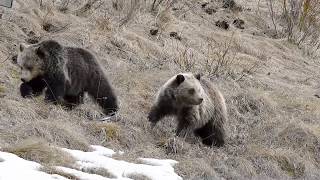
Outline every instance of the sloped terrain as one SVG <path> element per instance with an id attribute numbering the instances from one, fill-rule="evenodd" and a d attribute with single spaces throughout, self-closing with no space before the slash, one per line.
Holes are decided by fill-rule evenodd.
<path id="1" fill-rule="evenodd" d="M 292 178 L 309 179 L 317 179 L 320 175 L 320 100 L 319 81 L 320 71 L 319 52 L 309 50 L 316 46 L 307 45 L 301 46 L 291 42 L 284 36 L 281 19 L 275 22 L 278 28 L 275 32 L 269 6 L 266 0 L 236 0 L 237 8 L 223 8 L 223 0 L 211 1 L 194 0 L 170 1 L 157 1 L 153 6 L 153 1 L 125 0 L 102 1 L 96 0 L 86 1 L 82 0 L 58 1 L 16 0 L 12 9 L 0 8 L 2 15 L 0 23 L 0 145 L 5 151 L 14 152 L 18 147 L 20 157 L 39 162 L 48 166 L 59 166 L 61 162 L 44 161 L 30 154 L 25 141 L 41 140 L 59 147 L 88 151 L 91 143 L 127 152 L 122 158 L 128 161 L 143 157 L 178 160 L 179 164 L 175 167 L 177 174 L 185 179 L 288 179 Z M 19 69 L 11 59 L 17 54 L 17 45 L 22 42 L 32 43 L 48 39 L 54 39 L 65 45 L 86 48 L 96 54 L 104 68 L 120 99 L 120 112 L 108 122 L 100 122 L 95 120 L 101 116 L 101 110 L 88 97 L 84 104 L 71 111 L 66 111 L 61 107 L 43 103 L 43 96 L 32 99 L 22 99 L 19 94 Z M 227 143 L 223 148 L 205 147 L 195 138 L 182 139 L 174 136 L 175 123 L 170 117 L 161 122 L 152 131 L 146 118 L 156 92 L 163 83 L 174 74 L 185 71 L 200 72 L 209 77 L 225 96 L 230 120 L 226 124 L 228 135 Z M 280 17 L 281 8 L 279 4 L 274 4 L 275 13 Z M 243 20 L 244 24 L 232 22 L 238 19 Z"/>
<path id="2" fill-rule="evenodd" d="M 123 180 L 136 179 L 133 177 L 143 177 L 146 179 L 156 179 L 160 180 L 164 179 L 173 180 L 181 180 L 181 177 L 174 173 L 173 166 L 178 162 L 168 159 L 162 160 L 150 158 L 138 158 L 139 163 L 132 163 L 121 160 L 116 160 L 111 157 L 116 154 L 120 155 L 124 152 L 114 152 L 113 150 L 98 146 L 90 146 L 94 151 L 86 152 L 76 150 L 72 150 L 64 148 L 59 150 L 62 152 L 66 152 L 74 158 L 74 164 L 69 164 L 70 167 L 57 166 L 50 169 L 46 169 L 36 162 L 28 161 L 18 157 L 16 155 L 5 152 L 0 152 L 0 172 L 1 170 L 0 179 L 28 179 L 51 180 L 59 179 L 62 180 L 71 179 L 104 180 L 116 179 Z M 19 171 L 19 173 L 15 172 Z"/>

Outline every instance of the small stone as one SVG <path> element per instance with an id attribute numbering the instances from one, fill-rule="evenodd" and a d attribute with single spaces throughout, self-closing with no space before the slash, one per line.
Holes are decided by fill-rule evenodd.
<path id="1" fill-rule="evenodd" d="M 223 8 L 227 8 L 232 9 L 235 7 L 236 3 L 235 4 L 234 0 L 223 0 Z"/>
<path id="2" fill-rule="evenodd" d="M 202 4 L 201 7 L 204 8 L 210 3 L 206 2 Z"/>
<path id="3" fill-rule="evenodd" d="M 240 29 L 244 29 L 244 21 L 243 20 L 238 18 L 239 19 L 235 19 L 233 22 L 233 25 L 238 28 Z"/>
<path id="4" fill-rule="evenodd" d="M 172 37 L 180 41 L 181 39 L 181 37 L 179 36 L 177 32 L 170 32 L 169 36 L 170 34 L 170 37 Z"/>
<path id="5" fill-rule="evenodd" d="M 207 14 L 212 15 L 214 13 L 216 13 L 216 10 L 212 8 L 206 8 L 205 11 Z"/>
<path id="6" fill-rule="evenodd" d="M 150 32 L 150 34 L 154 36 L 155 35 L 157 35 L 158 31 L 158 29 L 151 29 Z"/>
<path id="7" fill-rule="evenodd" d="M 215 23 L 217 27 L 219 27 L 226 30 L 229 29 L 229 25 L 228 22 L 227 22 L 223 20 L 224 21 L 218 21 Z"/>

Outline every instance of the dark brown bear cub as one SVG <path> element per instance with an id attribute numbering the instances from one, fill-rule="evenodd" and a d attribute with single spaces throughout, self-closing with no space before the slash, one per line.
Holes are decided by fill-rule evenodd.
<path id="1" fill-rule="evenodd" d="M 191 73 L 181 73 L 174 76 L 165 83 L 159 90 L 154 104 L 148 116 L 149 121 L 152 123 L 153 128 L 157 122 L 166 116 L 175 116 L 178 124 L 176 131 L 177 135 L 185 135 L 191 131 L 196 135 L 200 137 L 205 145 L 223 146 L 225 142 L 225 133 L 224 124 L 227 120 L 227 111 L 224 98 L 221 93 L 209 80 L 200 77 L 200 75 L 195 75 Z"/>
<path id="2" fill-rule="evenodd" d="M 46 87 L 45 100 L 56 103 L 60 103 L 68 106 L 72 106 L 82 103 L 84 93 L 87 92 L 104 110 L 104 114 L 111 114 L 118 110 L 118 105 L 117 98 L 107 78 L 100 65 L 92 53 L 82 48 L 66 47 L 53 40 L 48 40 L 36 44 L 30 45 L 20 44 L 17 62 L 21 69 L 21 79 L 23 82 L 20 87 L 20 92 L 23 97 L 34 96 L 40 95 Z"/>

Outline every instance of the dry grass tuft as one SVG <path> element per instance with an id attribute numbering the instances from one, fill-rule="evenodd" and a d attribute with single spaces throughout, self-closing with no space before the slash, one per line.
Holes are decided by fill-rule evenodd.
<path id="1" fill-rule="evenodd" d="M 191 148 L 189 143 L 186 143 L 184 139 L 182 138 L 177 137 L 173 137 L 171 138 L 160 138 L 158 142 L 157 143 L 158 146 L 165 149 L 167 154 L 184 154 L 189 151 L 187 150 L 190 148 Z"/>
<path id="2" fill-rule="evenodd" d="M 296 163 L 295 161 L 289 159 L 288 157 L 284 156 L 277 156 L 279 157 L 275 157 L 277 161 L 279 164 L 280 168 L 284 171 L 290 176 L 296 178 L 301 178 L 303 176 L 305 171 L 305 167 L 303 163 L 299 162 L 300 163 Z"/>
<path id="3" fill-rule="evenodd" d="M 138 174 L 130 174 L 125 176 L 128 178 L 130 178 L 136 180 L 152 180 L 146 176 Z"/>
<path id="4" fill-rule="evenodd" d="M 56 174 L 60 176 L 64 177 L 71 180 L 80 180 L 79 178 L 71 174 L 67 173 L 61 171 L 56 169 L 57 168 L 46 166 L 42 166 L 40 170 L 41 171 L 42 171 L 49 174 Z"/>
<path id="5" fill-rule="evenodd" d="M 18 142 L 14 145 L 12 145 L 8 147 L 4 147 L 3 150 L 7 152 L 13 153 L 22 158 L 40 163 L 43 163 L 49 165 L 56 165 L 67 166 L 74 163 L 74 162 L 73 158 L 66 153 L 62 151 L 55 147 L 50 146 L 50 144 L 46 143 L 43 139 L 35 138 L 32 138 L 32 137 L 25 140 Z"/>
<path id="6" fill-rule="evenodd" d="M 211 168 L 207 163 L 203 163 L 205 162 L 205 159 L 201 158 L 194 158 L 192 159 L 186 158 L 184 162 L 185 163 L 180 163 L 175 166 L 176 170 L 180 176 L 190 179 L 217 179 L 219 178 L 214 168 Z"/>
<path id="7" fill-rule="evenodd" d="M 0 85 L 0 97 L 3 97 L 4 96 L 6 92 L 6 88 L 4 86 Z"/>
<path id="8" fill-rule="evenodd" d="M 116 178 L 116 176 L 110 173 L 107 169 L 103 168 L 80 168 L 82 169 L 78 169 L 86 173 L 93 174 L 101 175 L 101 176 L 112 179 L 112 178 Z"/>
<path id="9" fill-rule="evenodd" d="M 95 134 L 99 134 L 103 136 L 104 140 L 105 141 L 107 142 L 115 140 L 119 140 L 120 136 L 120 128 L 117 124 L 113 123 L 97 123 L 93 124 L 93 127 L 92 127 L 95 132 Z"/>

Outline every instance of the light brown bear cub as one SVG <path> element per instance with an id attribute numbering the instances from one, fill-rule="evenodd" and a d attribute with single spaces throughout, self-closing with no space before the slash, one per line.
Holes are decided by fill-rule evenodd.
<path id="1" fill-rule="evenodd" d="M 149 121 L 152 123 L 153 128 L 157 122 L 166 116 L 175 116 L 178 124 L 176 131 L 177 135 L 183 135 L 190 130 L 192 130 L 196 136 L 201 137 L 203 144 L 208 145 L 223 146 L 225 142 L 225 133 L 224 124 L 227 120 L 227 111 L 224 97 L 218 89 L 208 80 L 192 73 L 180 73 L 169 79 L 159 90 L 154 104 L 148 116 Z"/>

